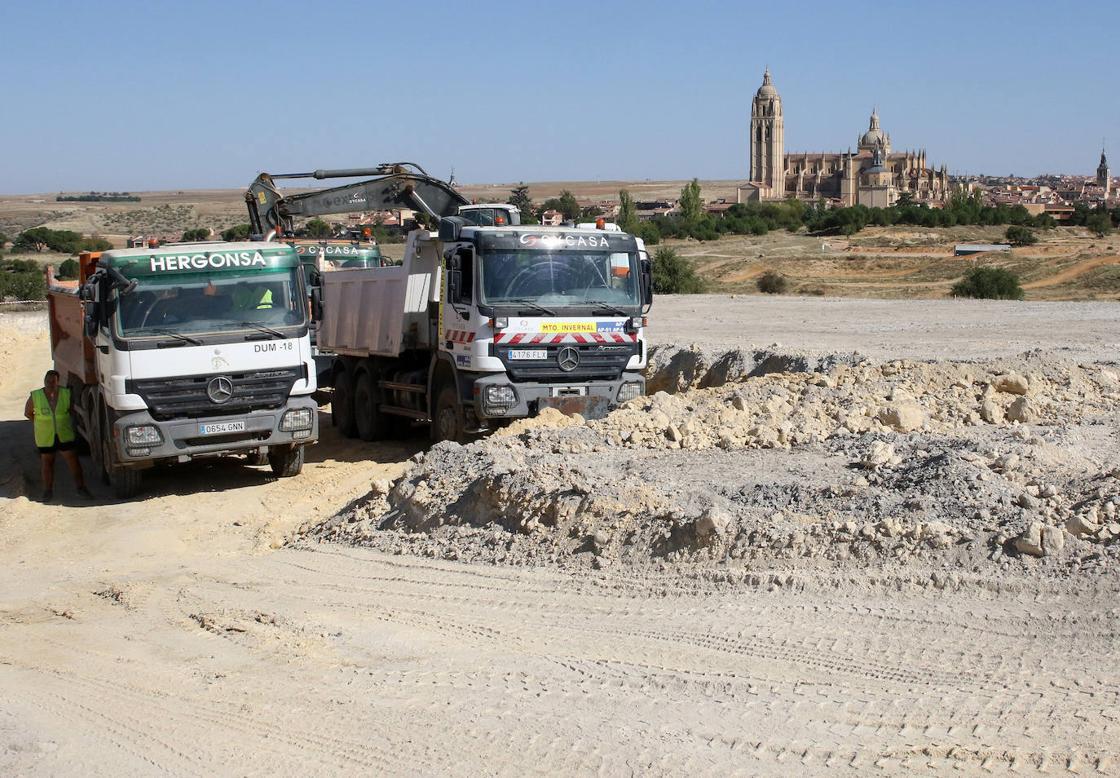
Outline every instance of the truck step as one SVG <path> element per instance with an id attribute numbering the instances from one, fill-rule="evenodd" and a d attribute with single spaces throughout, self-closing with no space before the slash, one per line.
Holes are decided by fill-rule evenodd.
<path id="1" fill-rule="evenodd" d="M 387 381 L 378 381 L 379 388 L 399 391 L 419 393 L 421 394 L 426 393 L 427 389 L 425 385 L 421 384 L 403 383 Z"/>
<path id="2" fill-rule="evenodd" d="M 426 422 L 430 421 L 426 412 L 414 409 L 382 404 L 378 406 L 379 411 L 383 413 L 400 416 Z"/>

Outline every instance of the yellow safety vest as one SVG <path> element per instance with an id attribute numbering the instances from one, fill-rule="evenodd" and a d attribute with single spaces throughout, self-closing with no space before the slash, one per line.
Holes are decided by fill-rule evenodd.
<path id="1" fill-rule="evenodd" d="M 272 292 L 270 289 L 245 289 L 237 288 L 234 294 L 234 304 L 239 310 L 260 309 L 273 309 Z"/>
<path id="2" fill-rule="evenodd" d="M 44 389 L 34 390 L 31 394 L 33 399 L 35 440 L 38 447 L 49 447 L 53 445 L 56 437 L 63 443 L 75 441 L 75 433 L 70 413 L 71 399 L 71 392 L 69 388 L 59 387 L 55 406 L 52 410 Z"/>

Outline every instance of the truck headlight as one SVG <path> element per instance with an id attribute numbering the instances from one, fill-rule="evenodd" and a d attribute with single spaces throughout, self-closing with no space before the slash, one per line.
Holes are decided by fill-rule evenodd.
<path id="1" fill-rule="evenodd" d="M 506 385 L 492 385 L 486 387 L 484 398 L 484 407 L 487 412 L 496 413 L 503 413 L 515 404 L 517 400 L 517 396 L 515 391 L 512 386 Z"/>
<path id="2" fill-rule="evenodd" d="M 628 382 L 622 384 L 618 392 L 618 402 L 623 403 L 641 396 L 643 392 L 643 385 L 638 382 Z"/>
<path id="3" fill-rule="evenodd" d="M 127 428 L 126 432 L 127 440 L 127 444 L 132 447 L 145 447 L 159 444 L 163 440 L 158 428 L 152 425 L 135 425 Z"/>
<path id="4" fill-rule="evenodd" d="M 297 430 L 307 430 L 311 429 L 313 419 L 312 414 L 312 410 L 308 408 L 288 410 L 283 416 L 280 425 L 280 430 L 286 432 L 293 432 Z"/>

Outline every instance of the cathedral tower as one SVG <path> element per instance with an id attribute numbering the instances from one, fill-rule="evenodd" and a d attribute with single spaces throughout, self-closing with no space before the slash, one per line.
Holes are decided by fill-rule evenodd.
<path id="1" fill-rule="evenodd" d="M 766 199 L 783 199 L 785 195 L 784 128 L 780 96 L 772 83 L 771 75 L 767 67 L 764 74 L 763 83 L 757 91 L 752 104 L 750 147 L 750 180 L 761 185 L 761 196 Z"/>
<path id="2" fill-rule="evenodd" d="M 1102 147 L 1102 151 L 1099 165 L 1097 169 L 1097 184 L 1105 189 L 1104 194 L 1106 199 L 1110 197 L 1111 193 L 1111 183 L 1110 172 L 1104 149 Z"/>

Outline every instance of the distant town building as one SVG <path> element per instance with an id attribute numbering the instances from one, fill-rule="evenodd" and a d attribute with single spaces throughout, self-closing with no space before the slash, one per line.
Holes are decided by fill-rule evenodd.
<path id="1" fill-rule="evenodd" d="M 793 197 L 804 200 L 826 199 L 842 206 L 865 205 L 871 207 L 888 207 L 906 193 L 914 202 L 941 203 L 948 199 L 950 191 L 948 170 L 944 165 L 936 170 L 927 166 L 925 150 L 892 152 L 890 135 L 882 130 L 877 110 L 872 112 L 868 130 L 857 139 L 857 152 L 785 152 L 782 102 L 767 68 L 752 103 L 750 134 L 750 181 L 739 187 L 738 201 L 777 200 Z"/>
<path id="2" fill-rule="evenodd" d="M 545 226 L 560 226 L 563 222 L 563 214 L 557 210 L 546 210 L 541 215 L 541 224 Z"/>
<path id="3" fill-rule="evenodd" d="M 1106 201 L 1111 195 L 1111 183 L 1110 172 L 1104 149 L 1102 148 L 1099 166 L 1098 166 L 1096 179 L 1098 187 L 1104 188 L 1103 196 Z"/>

